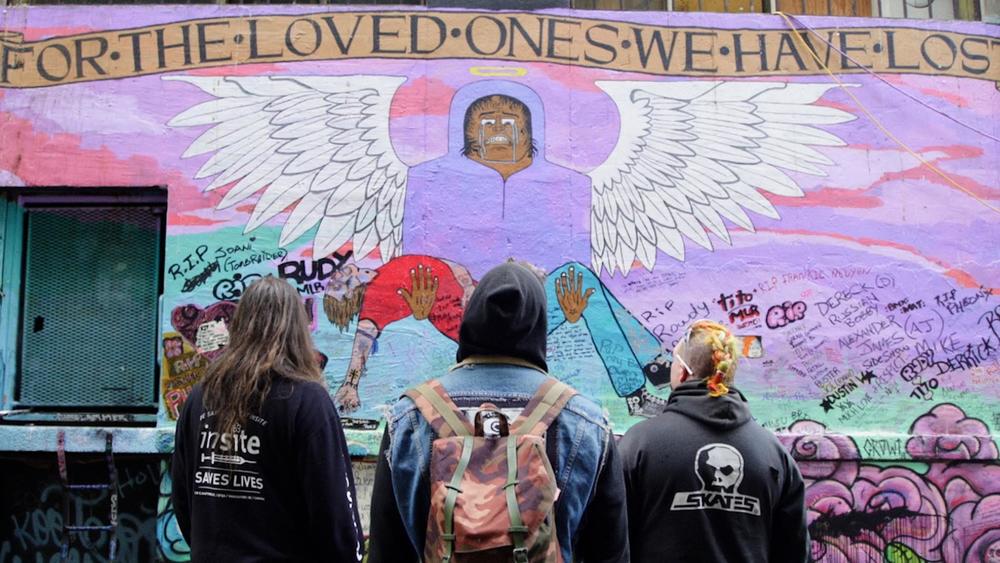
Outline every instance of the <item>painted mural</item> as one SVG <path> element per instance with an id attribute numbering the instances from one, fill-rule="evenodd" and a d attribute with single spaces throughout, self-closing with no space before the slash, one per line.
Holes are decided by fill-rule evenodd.
<path id="1" fill-rule="evenodd" d="M 169 193 L 162 324 L 160 426 L 171 426 L 190 389 L 228 341 L 227 324 L 246 285 L 268 274 L 289 280 L 301 293 L 332 397 L 344 417 L 353 455 L 373 455 L 381 438 L 381 412 L 410 386 L 445 372 L 454 360 L 459 321 L 476 281 L 492 266 L 511 257 L 531 262 L 547 276 L 550 371 L 603 405 L 618 433 L 662 408 L 667 396 L 670 352 L 695 318 L 718 318 L 744 339 L 737 383 L 761 423 L 780 434 L 807 476 L 813 555 L 817 561 L 1000 562 L 1000 462 L 995 434 L 1000 423 L 1000 118 L 1000 30 L 987 24 L 763 16 L 585 12 L 363 11 L 255 6 L 253 14 L 220 7 L 7 9 L 0 24 L 0 186 L 165 186 Z M 185 560 L 189 551 L 174 526 L 164 478 L 155 532 L 167 560 Z"/>

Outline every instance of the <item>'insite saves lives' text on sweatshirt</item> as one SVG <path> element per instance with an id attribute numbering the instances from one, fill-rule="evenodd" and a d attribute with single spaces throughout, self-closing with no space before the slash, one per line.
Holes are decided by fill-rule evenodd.
<path id="1" fill-rule="evenodd" d="M 193 561 L 249 562 L 254 561 L 361 561 L 363 536 L 347 448 L 338 417 L 326 390 L 320 384 L 276 380 L 260 412 L 234 433 L 218 432 L 213 411 L 204 410 L 202 386 L 195 386 L 179 418 L 172 468 L 174 509 L 181 531 L 191 546 Z"/>

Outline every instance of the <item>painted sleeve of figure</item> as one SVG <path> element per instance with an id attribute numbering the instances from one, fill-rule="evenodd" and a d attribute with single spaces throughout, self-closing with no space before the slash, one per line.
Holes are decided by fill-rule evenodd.
<path id="1" fill-rule="evenodd" d="M 370 538 L 368 563 L 378 563 L 417 562 L 419 558 L 411 543 L 397 505 L 392 484 L 392 476 L 387 454 L 389 449 L 389 437 L 387 429 L 383 436 L 376 468 L 371 503 L 370 528 Z"/>
<path id="2" fill-rule="evenodd" d="M 193 402 L 188 400 L 183 407 L 176 424 L 174 447 L 171 463 L 171 498 L 178 527 L 186 541 L 190 544 L 191 538 L 190 532 L 191 508 L 189 472 L 188 471 L 190 456 L 188 451 L 190 446 L 187 442 L 190 433 L 187 422 Z"/>
<path id="3" fill-rule="evenodd" d="M 462 312 L 461 300 L 464 290 L 456 279 L 452 270 L 446 263 L 439 259 L 425 256 L 408 255 L 393 259 L 377 269 L 377 275 L 365 289 L 364 301 L 359 314 L 359 320 L 369 320 L 375 324 L 379 333 L 392 323 L 410 316 L 412 312 L 409 306 L 399 293 L 400 289 L 412 290 L 411 271 L 422 265 L 430 270 L 432 275 L 438 277 L 439 283 L 435 302 L 428 319 L 442 334 L 457 341 Z"/>
<path id="4" fill-rule="evenodd" d="M 557 281 L 572 268 L 575 274 L 583 276 L 583 291 L 594 289 L 580 320 L 585 323 L 597 352 L 606 367 L 614 389 L 619 396 L 625 397 L 642 388 L 645 383 L 644 365 L 654 359 L 660 351 L 660 343 L 617 299 L 594 272 L 581 263 L 573 262 L 564 265 L 547 275 L 546 286 L 549 333 L 554 331 L 567 321 L 561 309 L 555 289 Z"/>
<path id="5" fill-rule="evenodd" d="M 630 558 L 625 484 L 622 466 L 613 435 L 608 437 L 608 444 L 605 461 L 602 465 L 592 498 L 585 512 L 575 540 L 574 558 L 591 563 L 628 563 Z"/>
<path id="6" fill-rule="evenodd" d="M 363 533 L 359 515 L 353 475 L 345 437 L 335 408 L 326 391 L 317 385 L 307 385 L 307 396 L 297 416 L 294 450 L 298 452 L 296 463 L 299 484 L 306 508 L 307 536 L 311 546 L 311 552 L 326 560 L 342 562 L 361 561 L 363 556 Z"/>
<path id="7" fill-rule="evenodd" d="M 780 498 L 772 516 L 771 550 L 770 560 L 794 563 L 806 563 L 810 557 L 810 543 L 807 524 L 807 517 L 804 499 L 805 487 L 803 479 L 795 461 L 786 453 L 782 451 L 786 467 L 785 478 Z"/>

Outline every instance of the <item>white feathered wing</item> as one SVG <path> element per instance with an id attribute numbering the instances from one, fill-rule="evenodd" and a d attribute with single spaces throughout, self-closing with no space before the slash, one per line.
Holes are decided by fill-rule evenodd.
<path id="1" fill-rule="evenodd" d="M 851 113 L 814 103 L 834 85 L 768 82 L 712 81 L 667 82 L 597 81 L 597 85 L 613 99 L 620 112 L 619 140 L 607 161 L 590 173 L 593 189 L 591 222 L 592 260 L 595 271 L 628 272 L 636 259 L 649 270 L 655 265 L 657 249 L 683 261 L 685 236 L 707 249 L 713 249 L 706 229 L 728 243 L 731 239 L 723 217 L 752 232 L 755 228 L 745 209 L 777 219 L 776 209 L 758 190 L 782 196 L 803 196 L 803 191 L 785 171 L 825 175 L 821 166 L 834 164 L 811 146 L 843 146 L 843 140 L 817 127 L 853 120 Z"/>
<path id="2" fill-rule="evenodd" d="M 312 255 L 324 257 L 352 240 L 355 256 L 363 257 L 378 247 L 383 261 L 399 256 L 407 169 L 394 152 L 389 137 L 389 105 L 404 77 L 358 75 L 329 77 L 164 77 L 193 84 L 216 98 L 196 105 L 170 120 L 169 126 L 213 126 L 198 137 L 182 156 L 191 157 L 211 152 L 212 156 L 200 169 L 195 178 L 215 177 L 205 190 L 214 190 L 234 183 L 217 206 L 221 210 L 245 201 L 263 189 L 244 231 L 250 232 L 294 204 L 281 233 L 279 244 L 284 247 L 318 224 Z"/>

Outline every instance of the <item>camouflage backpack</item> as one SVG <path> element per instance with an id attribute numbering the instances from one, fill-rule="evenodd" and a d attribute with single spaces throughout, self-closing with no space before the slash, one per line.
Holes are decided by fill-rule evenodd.
<path id="1" fill-rule="evenodd" d="M 548 459 L 543 434 L 576 391 L 552 378 L 546 378 L 515 422 L 510 423 L 494 404 L 483 403 L 472 425 L 437 381 L 426 382 L 407 392 L 438 436 L 432 444 L 430 467 L 431 501 L 423 559 L 428 562 L 536 562 L 561 563 L 562 559 L 556 532 L 554 505 L 558 492 L 555 475 Z M 483 425 L 487 419 L 497 426 L 499 436 L 484 436 Z"/>

